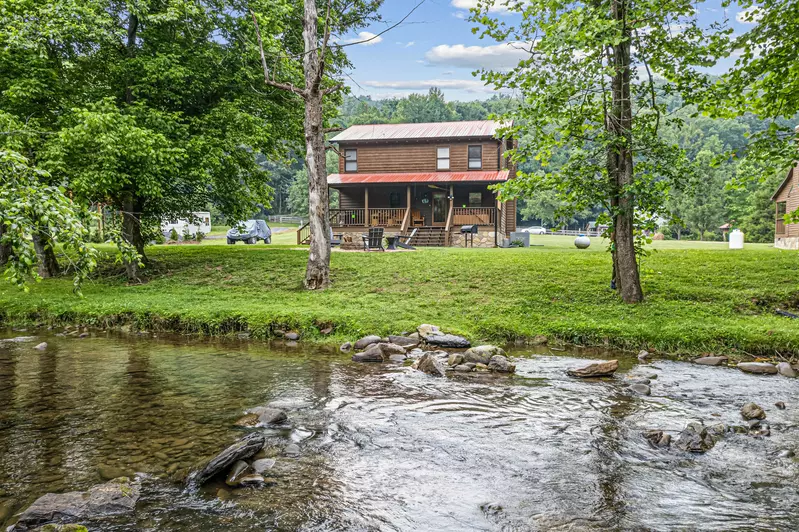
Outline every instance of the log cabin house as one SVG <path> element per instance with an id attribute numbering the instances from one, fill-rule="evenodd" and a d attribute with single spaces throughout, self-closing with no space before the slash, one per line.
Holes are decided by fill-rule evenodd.
<path id="1" fill-rule="evenodd" d="M 799 224 L 786 224 L 784 220 L 785 214 L 799 209 L 799 169 L 795 165 L 789 171 L 785 179 L 771 198 L 775 203 L 775 240 L 774 244 L 776 248 L 799 250 Z"/>
<path id="2" fill-rule="evenodd" d="M 341 233 L 343 242 L 360 243 L 360 234 L 372 227 L 383 227 L 386 234 L 414 235 L 409 243 L 415 246 L 464 246 L 461 227 L 477 225 L 477 233 L 473 239 L 473 246 L 494 247 L 515 230 L 516 201 L 499 202 L 489 186 L 515 177 L 515 170 L 505 156 L 506 150 L 513 146 L 512 141 L 496 138 L 501 122 L 481 121 L 405 124 L 363 125 L 352 126 L 331 139 L 339 153 L 339 172 L 328 176 L 328 187 L 339 191 L 339 207 L 331 210 L 331 224 L 335 233 Z M 301 229 L 298 233 L 298 243 L 308 242 L 309 234 Z"/>

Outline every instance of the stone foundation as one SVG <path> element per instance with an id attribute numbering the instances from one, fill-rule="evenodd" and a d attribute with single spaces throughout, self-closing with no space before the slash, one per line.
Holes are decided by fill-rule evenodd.
<path id="1" fill-rule="evenodd" d="M 774 244 L 776 248 L 791 250 L 799 250 L 799 237 L 776 237 Z"/>
<path id="2" fill-rule="evenodd" d="M 502 234 L 495 240 L 495 236 L 496 234 L 493 228 L 479 228 L 478 233 L 473 235 L 473 247 L 478 248 L 491 248 L 496 247 L 496 243 L 502 241 Z M 450 240 L 450 247 L 464 247 L 464 243 L 465 235 L 461 234 L 458 229 L 452 232 Z M 472 247 L 471 237 L 470 235 L 469 247 Z"/>

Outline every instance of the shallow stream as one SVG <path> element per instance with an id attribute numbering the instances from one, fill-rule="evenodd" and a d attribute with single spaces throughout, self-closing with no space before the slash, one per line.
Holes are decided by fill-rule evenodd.
<path id="1" fill-rule="evenodd" d="M 0 515 L 23 508 L 44 493 L 86 489 L 118 474 L 145 473 L 142 494 L 135 514 L 96 524 L 96 530 L 675 530 L 798 530 L 799 522 L 799 460 L 776 457 L 781 450 L 799 450 L 799 381 L 782 377 L 746 375 L 737 370 L 661 360 L 646 365 L 620 354 L 587 351 L 553 352 L 545 348 L 511 350 L 518 367 L 515 377 L 434 379 L 400 364 L 358 364 L 334 350 L 249 343 L 102 335 L 82 339 L 6 330 L 0 338 L 35 335 L 27 341 L 0 342 Z M 214 484 L 197 493 L 188 493 L 177 479 L 248 431 L 233 425 L 245 409 L 270 404 L 287 410 L 291 422 L 284 428 L 267 430 L 268 454 L 277 458 L 269 487 L 236 491 L 220 499 Z M 704 455 L 651 447 L 640 433 L 648 429 L 662 429 L 675 436 L 691 421 L 741 425 L 740 407 L 753 400 L 767 411 L 771 437 L 729 434 Z M 621 368 L 611 380 L 577 380 L 564 373 L 590 358 L 620 358 Z M 632 396 L 623 385 L 632 377 L 651 377 L 652 396 Z M 284 449 L 293 442 L 301 447 L 299 456 L 285 456 Z M 41 340 L 49 344 L 45 352 L 32 349 Z M 788 404 L 783 411 L 773 406 L 779 400 Z"/>

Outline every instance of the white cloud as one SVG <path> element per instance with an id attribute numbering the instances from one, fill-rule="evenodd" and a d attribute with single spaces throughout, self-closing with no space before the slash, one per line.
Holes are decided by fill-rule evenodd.
<path id="1" fill-rule="evenodd" d="M 465 19 L 466 17 L 466 13 L 461 11 L 457 11 L 452 14 L 455 18 L 461 19 Z"/>
<path id="2" fill-rule="evenodd" d="M 432 65 L 444 65 L 474 69 L 481 68 L 501 69 L 515 67 L 521 59 L 529 58 L 529 53 L 522 48 L 530 46 L 524 43 L 504 43 L 495 45 L 483 46 L 466 46 L 461 44 L 451 45 L 439 45 L 427 51 L 425 55 L 426 61 Z"/>
<path id="3" fill-rule="evenodd" d="M 357 37 L 342 40 L 341 43 L 348 44 L 356 44 L 363 46 L 371 46 L 379 43 L 383 41 L 382 37 L 367 31 L 363 31 L 358 33 Z"/>
<path id="4" fill-rule="evenodd" d="M 416 44 L 415 41 L 409 41 L 409 42 L 405 44 L 405 48 L 408 48 L 414 46 Z"/>
<path id="5" fill-rule="evenodd" d="M 762 18 L 763 14 L 758 5 L 753 7 L 739 12 L 736 15 L 736 22 L 743 24 L 755 24 Z"/>
<path id="6" fill-rule="evenodd" d="M 429 80 L 410 80 L 388 81 L 365 81 L 361 85 L 379 89 L 386 89 L 410 91 L 426 91 L 433 87 L 437 87 L 443 89 L 460 90 L 471 93 L 490 93 L 497 92 L 490 86 L 486 86 L 483 81 L 472 79 L 466 79 L 462 80 L 454 79 L 431 79 Z"/>
<path id="7" fill-rule="evenodd" d="M 489 8 L 489 12 L 502 13 L 508 13 L 509 11 L 507 4 L 516 2 L 513 0 L 493 0 Z M 478 5 L 478 0 L 451 0 L 451 5 L 456 8 L 461 9 L 467 9 L 476 8 Z"/>

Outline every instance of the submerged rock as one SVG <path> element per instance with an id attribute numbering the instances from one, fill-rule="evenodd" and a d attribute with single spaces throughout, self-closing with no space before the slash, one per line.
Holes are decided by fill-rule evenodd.
<path id="1" fill-rule="evenodd" d="M 747 420 L 751 420 L 756 419 L 761 420 L 766 418 L 766 413 L 761 407 L 754 403 L 751 402 L 744 405 L 741 409 L 741 414 L 743 418 Z"/>
<path id="2" fill-rule="evenodd" d="M 695 453 L 703 453 L 713 448 L 716 441 L 703 424 L 699 423 L 689 423 L 687 427 L 681 432 L 675 443 L 676 446 L 683 451 Z"/>
<path id="3" fill-rule="evenodd" d="M 13 530 L 28 530 L 34 527 L 50 523 L 73 522 L 77 520 L 91 519 L 128 513 L 133 511 L 140 496 L 140 484 L 136 481 L 132 481 L 125 476 L 100 485 L 95 486 L 84 492 L 50 493 L 43 495 L 27 508 L 20 516 Z"/>
<path id="4" fill-rule="evenodd" d="M 46 342 L 42 342 L 38 344 L 32 349 L 43 351 L 47 349 L 48 345 Z"/>
<path id="5" fill-rule="evenodd" d="M 257 407 L 247 411 L 247 415 L 257 415 L 257 425 L 265 425 L 282 423 L 288 419 L 286 412 L 280 409 L 269 407 Z"/>
<path id="6" fill-rule="evenodd" d="M 728 361 L 728 357 L 724 356 L 709 356 L 705 357 L 695 358 L 693 362 L 700 365 L 717 366 L 726 365 Z"/>
<path id="7" fill-rule="evenodd" d="M 294 331 L 290 331 L 290 332 L 285 333 L 284 338 L 289 341 L 298 341 L 300 338 L 300 334 Z"/>
<path id="8" fill-rule="evenodd" d="M 633 384 L 628 387 L 629 390 L 638 395 L 645 395 L 647 396 L 651 394 L 651 388 L 646 384 Z"/>
<path id="9" fill-rule="evenodd" d="M 744 362 L 736 364 L 738 368 L 745 372 L 759 374 L 775 374 L 778 372 L 777 367 L 770 363 L 756 362 Z"/>
<path id="10" fill-rule="evenodd" d="M 776 367 L 779 374 L 784 376 L 789 377 L 795 378 L 797 375 L 795 370 L 791 366 L 788 362 L 779 362 Z"/>
<path id="11" fill-rule="evenodd" d="M 650 354 L 647 350 L 642 350 L 638 353 L 637 357 L 639 361 L 645 361 L 650 358 Z"/>
<path id="12" fill-rule="evenodd" d="M 493 356 L 498 355 L 505 356 L 506 354 L 503 349 L 492 345 L 482 345 L 484 346 L 472 347 L 463 353 L 463 357 L 464 362 L 488 364 Z"/>
<path id="13" fill-rule="evenodd" d="M 643 435 L 648 441 L 652 445 L 656 447 L 669 447 L 671 442 L 671 436 L 668 434 L 660 430 L 650 430 L 643 433 Z"/>
<path id="14" fill-rule="evenodd" d="M 374 335 L 370 335 L 362 338 L 356 341 L 353 347 L 357 350 L 362 350 L 370 345 L 378 343 L 382 341 L 382 337 Z"/>
<path id="15" fill-rule="evenodd" d="M 548 342 L 548 337 L 544 335 L 537 335 L 528 343 L 533 346 L 546 345 Z"/>
<path id="16" fill-rule="evenodd" d="M 775 405 L 778 409 L 783 410 L 787 407 L 786 406 L 784 402 L 780 401 L 778 402 L 776 402 Z"/>
<path id="17" fill-rule="evenodd" d="M 454 353 L 448 356 L 448 365 L 451 366 L 457 366 L 463 364 L 464 360 L 464 355 L 461 353 Z"/>
<path id="18" fill-rule="evenodd" d="M 575 368 L 567 370 L 567 374 L 571 376 L 580 378 L 603 377 L 613 375 L 618 368 L 619 367 L 618 360 L 610 360 L 606 361 L 593 363 L 581 368 Z"/>
<path id="19" fill-rule="evenodd" d="M 434 352 L 427 352 L 413 363 L 413 368 L 436 377 L 443 377 L 446 373 L 446 367 L 443 361 L 438 358 Z"/>
<path id="20" fill-rule="evenodd" d="M 215 476 L 224 472 L 233 464 L 239 460 L 245 460 L 256 454 L 265 444 L 265 435 L 258 433 L 252 433 L 245 436 L 228 447 L 206 463 L 204 467 L 188 478 L 188 482 L 199 487 Z"/>
<path id="21" fill-rule="evenodd" d="M 266 458 L 255 460 L 250 464 L 253 471 L 258 474 L 261 474 L 270 469 L 274 467 L 276 463 L 276 459 Z"/>

